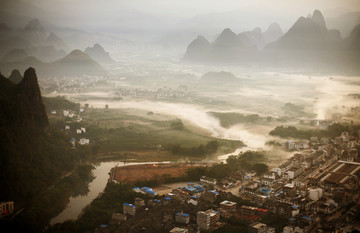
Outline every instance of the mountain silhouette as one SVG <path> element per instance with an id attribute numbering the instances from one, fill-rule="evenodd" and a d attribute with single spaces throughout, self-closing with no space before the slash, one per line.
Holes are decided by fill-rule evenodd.
<path id="1" fill-rule="evenodd" d="M 23 78 L 20 72 L 18 71 L 20 70 L 14 69 L 8 79 L 13 83 L 16 84 L 20 83 Z"/>
<path id="2" fill-rule="evenodd" d="M 318 24 L 321 28 L 323 28 L 327 29 L 326 23 L 324 18 L 322 14 L 319 10 L 315 10 L 311 18 L 314 22 Z"/>
<path id="3" fill-rule="evenodd" d="M 92 47 L 87 47 L 84 52 L 87 54 L 96 61 L 100 63 L 114 63 L 115 61 L 110 57 L 109 53 L 105 51 L 103 47 L 99 44 L 96 44 Z"/>
<path id="4" fill-rule="evenodd" d="M 271 43 L 265 47 L 275 49 L 306 50 L 321 50 L 332 49 L 334 45 L 332 42 L 327 29 L 320 25 L 312 19 L 308 18 L 300 17 L 295 23 L 289 30 L 289 31 L 282 36 L 278 41 Z"/>
<path id="5" fill-rule="evenodd" d="M 72 52 L 65 57 L 52 63 L 51 63 L 47 66 L 48 70 L 48 72 L 50 72 L 54 74 L 71 75 L 94 74 L 102 74 L 105 72 L 104 68 L 91 58 L 90 56 L 83 52 L 79 50 L 73 50 Z"/>
<path id="6" fill-rule="evenodd" d="M 283 34 L 283 32 L 280 26 L 276 23 L 271 23 L 268 28 L 263 34 L 263 36 L 266 42 L 268 43 L 273 42 L 279 39 Z"/>
<path id="7" fill-rule="evenodd" d="M 4 62 L 12 62 L 22 60 L 28 57 L 28 55 L 24 49 L 14 49 L 5 54 L 1 61 Z"/>
<path id="8" fill-rule="evenodd" d="M 189 44 L 186 50 L 186 52 L 184 58 L 186 60 L 193 60 L 197 61 L 205 59 L 208 55 L 211 49 L 211 45 L 210 45 L 209 41 L 202 36 L 199 36 Z"/>
<path id="9" fill-rule="evenodd" d="M 263 48 L 266 43 L 260 28 L 258 27 L 256 28 L 255 28 L 251 31 L 246 31 L 239 34 L 238 33 L 238 38 L 240 39 L 242 43 L 240 44 L 245 45 L 249 46 L 247 47 L 252 47 Z"/>

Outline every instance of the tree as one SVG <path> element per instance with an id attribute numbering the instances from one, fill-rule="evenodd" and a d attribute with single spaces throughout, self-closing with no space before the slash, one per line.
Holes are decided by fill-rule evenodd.
<path id="1" fill-rule="evenodd" d="M 252 168 L 256 173 L 259 177 L 260 176 L 266 173 L 267 171 L 268 173 L 268 166 L 266 164 L 262 163 L 258 163 L 254 164 Z"/>
<path id="2" fill-rule="evenodd" d="M 209 154 L 216 153 L 218 149 L 219 145 L 217 141 L 215 140 L 208 142 L 206 146 L 206 153 Z"/>
<path id="3" fill-rule="evenodd" d="M 171 129 L 175 130 L 179 130 L 180 131 L 185 129 L 184 125 L 180 119 L 176 119 L 178 120 L 172 121 L 170 125 Z"/>
<path id="4" fill-rule="evenodd" d="M 106 103 L 105 108 L 108 109 L 109 107 L 108 103 L 107 105 Z"/>

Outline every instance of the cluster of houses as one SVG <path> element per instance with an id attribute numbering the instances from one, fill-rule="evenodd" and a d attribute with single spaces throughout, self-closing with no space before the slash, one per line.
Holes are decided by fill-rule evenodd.
<path id="1" fill-rule="evenodd" d="M 71 123 L 75 122 L 78 123 L 82 122 L 83 120 L 81 116 L 81 113 L 85 111 L 85 108 L 81 107 L 80 106 L 79 113 L 77 114 L 73 111 L 67 109 L 62 111 L 62 116 L 68 119 L 65 126 L 65 130 L 70 134 L 71 131 L 75 131 L 73 132 L 80 136 L 77 141 L 74 136 L 71 138 L 69 142 L 74 149 L 76 145 L 76 141 L 79 145 L 85 146 L 83 145 L 87 145 L 90 143 L 90 139 L 81 136 L 85 134 L 86 133 L 86 129 L 85 127 L 81 127 L 74 129 L 71 128 Z M 56 110 L 51 110 L 51 114 L 55 115 L 57 114 Z M 71 119 L 75 119 L 74 121 Z"/>
<path id="2" fill-rule="evenodd" d="M 125 88 L 119 89 L 116 93 L 116 94 L 122 97 L 146 97 L 159 99 L 166 98 L 183 98 L 187 96 L 187 94 L 188 90 L 186 86 L 182 85 L 181 84 L 178 88 L 174 89 L 167 87 L 158 88 L 156 91 L 152 91 L 145 89 L 123 89 Z"/>
<path id="3" fill-rule="evenodd" d="M 285 216 L 289 219 L 288 226 L 284 228 L 284 232 L 288 233 L 299 232 L 308 232 L 315 226 L 326 231 L 335 229 L 341 231 L 342 227 L 354 219 L 354 216 L 359 216 L 360 212 L 359 198 L 360 159 L 358 151 L 360 144 L 358 138 L 350 136 L 345 132 L 333 140 L 312 138 L 310 139 L 309 148 L 298 152 L 292 157 L 278 167 L 273 168 L 271 172 L 267 173 L 258 179 L 252 179 L 240 188 L 240 196 L 250 201 L 256 206 L 266 209 L 271 213 L 277 214 Z M 346 212 L 349 205 L 354 205 L 353 212 Z M 257 216 L 256 211 L 254 209 L 251 216 Z M 328 222 L 329 218 L 333 221 Z M 339 216 L 339 213 L 344 214 Z"/>
<path id="4" fill-rule="evenodd" d="M 162 231 L 167 228 L 169 232 L 190 232 L 212 231 L 225 225 L 225 221 L 220 221 L 221 217 L 227 219 L 238 215 L 240 206 L 235 202 L 227 200 L 219 196 L 227 194 L 220 190 L 214 189 L 215 180 L 207 177 L 202 177 L 200 183 L 193 183 L 189 182 L 186 186 L 180 186 L 174 189 L 168 194 L 161 196 L 157 196 L 155 192 L 150 188 L 146 187 L 134 187 L 133 191 L 147 195 L 149 199 L 146 204 L 145 199 L 135 198 L 133 203 L 123 203 L 123 209 L 122 213 L 114 213 L 107 229 L 99 228 L 94 232 L 105 232 L 110 229 L 124 230 L 124 233 L 127 225 L 133 229 L 138 223 L 142 230 L 153 229 L 158 224 Z M 252 222 L 249 226 L 249 232 L 258 232 L 253 230 L 256 229 L 264 230 L 266 226 L 266 231 L 259 231 L 259 232 L 274 233 L 275 229 L 266 225 L 259 222 Z M 268 214 L 267 210 L 255 208 L 255 212 L 261 216 Z M 152 224 L 146 225 L 139 224 L 145 222 L 150 218 Z M 207 208 L 210 204 L 213 208 Z M 245 212 L 247 207 L 243 206 Z M 231 193 L 229 197 L 233 197 Z"/>
<path id="5" fill-rule="evenodd" d="M 148 195 L 147 203 L 142 199 L 136 198 L 133 204 L 123 203 L 123 213 L 114 213 L 112 221 L 115 225 L 110 224 L 109 228 L 125 232 L 129 229 L 138 228 L 144 231 L 157 229 L 169 232 L 210 232 L 225 225 L 226 219 L 235 218 L 247 223 L 249 233 L 275 233 L 275 228 L 262 222 L 265 217 L 280 216 L 284 219 L 285 226 L 278 232 L 291 233 L 322 232 L 350 232 L 360 226 L 359 218 L 360 214 L 360 181 L 360 159 L 358 151 L 360 144 L 358 139 L 345 132 L 338 137 L 331 140 L 312 138 L 309 148 L 297 152 L 290 158 L 279 166 L 260 177 L 250 172 L 237 171 L 229 176 L 226 180 L 232 184 L 240 184 L 238 195 L 250 204 L 242 205 L 232 201 L 233 194 L 223 191 L 224 183 L 208 177 L 201 177 L 200 183 L 189 183 L 185 186 L 180 186 L 165 195 L 159 196 L 151 188 L 143 187 L 137 187 L 132 190 Z"/>

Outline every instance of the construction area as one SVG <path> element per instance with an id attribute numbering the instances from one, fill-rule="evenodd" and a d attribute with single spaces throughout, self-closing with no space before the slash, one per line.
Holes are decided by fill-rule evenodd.
<path id="1" fill-rule="evenodd" d="M 128 166 L 116 167 L 111 170 L 111 180 L 118 182 L 130 184 L 135 184 L 137 181 L 144 180 L 158 179 L 166 177 L 177 177 L 181 176 L 186 175 L 186 170 L 191 167 L 200 166 L 203 165 L 197 164 L 194 165 L 185 163 L 168 163 L 164 164 L 150 164 L 134 165 Z"/>

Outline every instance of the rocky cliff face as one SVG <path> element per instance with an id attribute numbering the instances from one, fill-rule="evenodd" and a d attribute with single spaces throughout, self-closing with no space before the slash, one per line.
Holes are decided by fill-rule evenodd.
<path id="1" fill-rule="evenodd" d="M 2 77 L 1 82 L 5 85 L 1 85 L 0 91 L 4 94 L 0 96 L 1 107 L 0 117 L 1 119 L 1 128 L 20 133 L 25 132 L 30 134 L 33 132 L 41 131 L 47 128 L 49 124 L 44 105 L 42 101 L 41 94 L 35 70 L 36 69 L 30 68 L 25 71 L 23 78 L 18 85 L 13 84 L 11 81 Z"/>
<path id="2" fill-rule="evenodd" d="M 18 110 L 19 116 L 18 123 L 23 125 L 25 127 L 30 126 L 42 129 L 46 128 L 49 124 L 44 105 L 42 101 L 41 94 L 35 70 L 36 69 L 30 68 L 24 72 L 24 77 L 18 86 L 18 90 L 17 95 L 15 99 Z"/>

